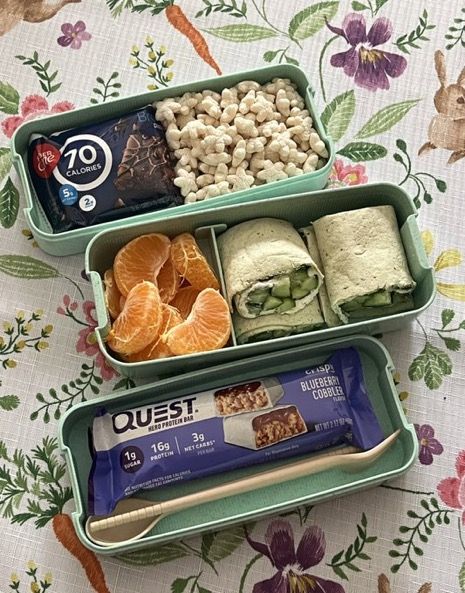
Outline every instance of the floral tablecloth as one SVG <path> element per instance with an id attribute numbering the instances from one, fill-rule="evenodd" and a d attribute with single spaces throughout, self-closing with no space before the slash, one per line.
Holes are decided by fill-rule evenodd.
<path id="1" fill-rule="evenodd" d="M 0 7 L 0 351 L 0 591 L 132 593 L 260 593 L 465 592 L 465 362 L 462 345 L 465 335 L 464 193 L 465 149 L 465 7 L 460 1 L 404 0 L 287 0 L 49 0 L 2 0 Z M 39 250 L 23 216 L 23 190 L 12 167 L 9 140 L 20 123 L 44 114 L 55 113 L 181 82 L 280 62 L 300 65 L 311 79 L 318 108 L 338 150 L 329 185 L 338 186 L 388 180 L 409 191 L 418 208 L 424 246 L 437 274 L 438 295 L 434 305 L 411 326 L 383 338 L 396 364 L 399 396 L 410 420 L 415 423 L 420 446 L 417 463 L 404 477 L 373 490 L 218 533 L 116 558 L 97 558 L 79 546 L 69 521 L 74 501 L 63 461 L 57 450 L 57 424 L 61 414 L 73 404 L 132 385 L 106 365 L 92 334 L 96 323 L 91 287 L 83 272 L 83 255 L 55 259 Z"/>

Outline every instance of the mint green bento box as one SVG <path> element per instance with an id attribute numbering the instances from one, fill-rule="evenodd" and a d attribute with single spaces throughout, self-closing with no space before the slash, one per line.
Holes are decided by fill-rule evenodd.
<path id="1" fill-rule="evenodd" d="M 235 203 L 322 189 L 326 184 L 332 165 L 335 153 L 333 143 L 324 130 L 314 104 L 310 83 L 304 71 L 296 66 L 287 64 L 280 64 L 247 71 L 242 71 L 209 79 L 201 80 L 142 94 L 136 95 L 27 122 L 19 127 L 12 139 L 12 154 L 13 162 L 22 182 L 26 199 L 25 218 L 40 248 L 53 255 L 62 256 L 83 252 L 91 238 L 101 231 L 120 227 L 132 221 L 143 223 L 149 220 L 170 218 L 188 212 L 195 212 L 213 208 L 230 203 Z M 114 221 L 54 234 L 36 195 L 28 172 L 27 153 L 28 144 L 31 134 L 47 134 L 98 122 L 119 116 L 165 98 L 178 96 L 186 92 L 196 92 L 208 89 L 218 91 L 236 84 L 244 80 L 253 80 L 262 84 L 277 77 L 290 79 L 294 83 L 304 100 L 313 120 L 313 125 L 326 145 L 329 156 L 325 166 L 316 171 L 195 203 L 139 215 L 123 221 Z"/>
<path id="2" fill-rule="evenodd" d="M 392 377 L 393 363 L 386 349 L 379 341 L 367 336 L 350 336 L 274 352 L 201 370 L 93 400 L 72 407 L 61 419 L 59 430 L 59 444 L 67 463 L 76 509 L 72 514 L 72 520 L 78 537 L 86 547 L 100 554 L 117 555 L 207 532 L 215 531 L 272 514 L 281 513 L 295 506 L 313 504 L 374 486 L 398 476 L 407 470 L 418 456 L 418 442 L 413 425 L 406 421 Z M 222 386 L 264 377 L 278 373 L 320 364 L 337 349 L 354 346 L 360 354 L 367 391 L 375 412 L 386 437 L 398 429 L 400 433 L 395 443 L 368 467 L 349 473 L 339 469 L 332 469 L 255 491 L 234 496 L 188 509 L 165 517 L 142 539 L 106 547 L 93 543 L 86 535 L 84 526 L 87 517 L 88 477 L 92 461 L 88 441 L 88 432 L 97 409 L 103 405 L 111 413 Z M 143 491 L 141 496 L 150 500 L 161 501 L 195 492 L 256 473 L 256 466 L 162 488 Z M 266 469 L 281 467 L 293 462 L 295 458 L 266 464 Z"/>
<path id="3" fill-rule="evenodd" d="M 295 195 L 232 205 L 180 215 L 176 218 L 128 223 L 99 234 L 89 244 L 86 251 L 86 271 L 92 283 L 98 323 L 96 333 L 99 346 L 107 361 L 123 375 L 142 378 L 164 377 L 245 358 L 251 356 L 352 334 L 369 334 L 374 335 L 402 328 L 430 305 L 435 295 L 434 275 L 424 250 L 416 220 L 417 212 L 409 196 L 400 188 L 392 184 L 383 183 L 349 187 Z M 378 205 L 392 205 L 395 210 L 411 274 L 417 285 L 414 292 L 414 310 L 377 318 L 255 343 L 238 345 L 233 330 L 230 343 L 220 350 L 135 363 L 128 363 L 117 359 L 105 345 L 105 339 L 111 327 L 104 300 L 103 273 L 112 266 L 117 251 L 135 237 L 148 233 L 161 233 L 173 237 L 183 232 L 188 232 L 195 235 L 203 252 L 215 270 L 225 296 L 222 268 L 215 237 L 228 227 L 250 219 L 265 217 L 286 219 L 299 228 L 325 215 L 343 211 Z"/>

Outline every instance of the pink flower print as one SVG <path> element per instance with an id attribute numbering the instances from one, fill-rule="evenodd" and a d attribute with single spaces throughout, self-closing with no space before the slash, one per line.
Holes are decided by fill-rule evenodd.
<path id="1" fill-rule="evenodd" d="M 46 99 L 38 95 L 28 95 L 23 101 L 21 107 L 21 112 L 23 117 L 25 118 L 35 113 L 40 112 L 47 111 L 49 107 Z"/>
<path id="2" fill-rule="evenodd" d="M 434 436 L 434 430 L 430 425 L 426 424 L 423 425 L 415 424 L 415 429 L 420 446 L 419 459 L 423 465 L 431 465 L 433 462 L 433 455 L 439 455 L 443 453 L 443 446 Z"/>
<path id="3" fill-rule="evenodd" d="M 357 165 L 345 165 L 341 159 L 336 159 L 329 176 L 328 187 L 338 187 L 363 184 L 368 182 L 365 166 L 361 164 Z"/>
<path id="4" fill-rule="evenodd" d="M 65 307 L 65 309 L 61 306 L 60 305 L 57 309 L 57 313 L 62 315 L 66 315 L 70 314 L 67 312 L 77 310 L 79 304 L 75 301 L 71 302 L 71 299 L 69 295 L 65 294 L 63 298 L 63 303 Z"/>
<path id="5" fill-rule="evenodd" d="M 64 23 L 61 28 L 63 35 L 58 38 L 57 41 L 60 46 L 65 47 L 69 46 L 73 49 L 80 49 L 83 41 L 87 41 L 91 39 L 91 34 L 86 31 L 86 24 L 82 21 L 77 21 L 75 25 L 68 23 Z"/>
<path id="6" fill-rule="evenodd" d="M 57 102 L 51 107 L 46 99 L 38 95 L 29 95 L 22 101 L 20 109 L 20 115 L 12 116 L 5 119 L 1 124 L 2 129 L 5 135 L 10 138 L 19 126 L 26 121 L 40 117 L 38 116 L 50 115 L 74 109 L 74 104 L 67 101 Z"/>
<path id="7" fill-rule="evenodd" d="M 441 499 L 445 504 L 454 509 L 463 510 L 462 517 L 462 524 L 465 525 L 465 450 L 462 450 L 458 455 L 455 466 L 457 475 L 457 477 L 449 477 L 442 480 L 437 487 L 438 493 Z"/>
<path id="8" fill-rule="evenodd" d="M 95 304 L 91 301 L 86 301 L 81 305 L 88 325 L 89 326 L 79 331 L 79 337 L 76 346 L 76 351 L 85 353 L 88 356 L 95 357 L 95 362 L 101 373 L 102 378 L 105 380 L 109 380 L 119 375 L 114 368 L 110 367 L 99 348 L 95 332 L 95 328 L 97 325 L 97 321 L 94 316 L 95 310 Z"/>

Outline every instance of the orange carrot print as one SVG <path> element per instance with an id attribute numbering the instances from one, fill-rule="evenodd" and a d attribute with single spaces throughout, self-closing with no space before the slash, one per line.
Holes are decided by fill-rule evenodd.
<path id="1" fill-rule="evenodd" d="M 0 456 L 5 462 L 2 468 L 2 484 L 0 484 L 0 516 L 11 518 L 11 522 L 21 525 L 28 521 L 34 521 L 36 528 L 42 528 L 51 521 L 56 538 L 79 562 L 84 570 L 90 585 L 96 593 L 110 593 L 108 589 L 100 562 L 94 553 L 83 546 L 76 533 L 70 516 L 63 512 L 63 508 L 73 497 L 71 487 L 61 483 L 65 475 L 65 467 L 58 455 L 58 444 L 56 438 L 47 436 L 42 439 L 42 443 L 36 446 L 29 453 L 17 448 L 14 453 L 9 453 L 5 446 L 1 451 Z M 42 475 L 47 475 L 47 479 L 40 482 L 40 490 L 32 489 L 31 485 Z M 27 508 L 22 511 L 19 506 L 27 499 Z"/>
<path id="2" fill-rule="evenodd" d="M 55 515 L 52 520 L 53 530 L 59 542 L 80 562 L 86 573 L 89 583 L 97 593 L 110 593 L 106 584 L 103 571 L 99 561 L 94 553 L 83 546 L 77 536 L 70 516 L 66 514 L 60 513 Z"/>
<path id="3" fill-rule="evenodd" d="M 188 38 L 199 56 L 216 71 L 218 75 L 222 75 L 222 71 L 212 56 L 210 52 L 206 41 L 202 34 L 195 28 L 178 5 L 171 4 L 166 9 L 166 15 L 168 20 L 172 25 L 175 28 Z"/>
<path id="4" fill-rule="evenodd" d="M 194 26 L 189 20 L 183 11 L 180 6 L 174 4 L 174 0 L 142 0 L 135 5 L 127 0 L 106 0 L 111 12 L 114 17 L 120 15 L 123 9 L 127 8 L 134 12 L 141 13 L 147 10 L 153 15 L 157 15 L 165 9 L 168 22 L 188 39 L 197 53 L 209 66 L 215 70 L 218 75 L 222 74 L 221 69 L 211 54 L 207 43 L 204 37 Z"/>

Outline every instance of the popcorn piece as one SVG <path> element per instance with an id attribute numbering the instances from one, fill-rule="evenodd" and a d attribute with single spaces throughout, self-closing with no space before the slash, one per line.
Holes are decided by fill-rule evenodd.
<path id="1" fill-rule="evenodd" d="M 312 132 L 309 139 L 311 149 L 320 156 L 326 158 L 328 157 L 328 153 L 324 143 L 316 132 Z"/>
<path id="2" fill-rule="evenodd" d="M 289 176 L 287 174 L 284 170 L 284 163 L 277 162 L 257 173 L 257 178 L 262 180 L 268 183 L 285 179 Z"/>
<path id="3" fill-rule="evenodd" d="M 215 172 L 214 175 L 214 181 L 215 183 L 219 183 L 225 180 L 228 174 L 228 168 L 226 164 L 224 163 L 220 163 L 217 167 Z"/>
<path id="4" fill-rule="evenodd" d="M 235 120 L 234 120 L 238 133 L 247 138 L 252 137 L 258 137 L 258 131 L 253 121 L 249 119 L 243 118 L 245 117 L 236 116 Z"/>
<path id="5" fill-rule="evenodd" d="M 215 182 L 215 179 L 213 175 L 209 174 L 202 174 L 204 175 L 199 175 L 196 180 L 197 185 L 200 189 Z"/>
<path id="6" fill-rule="evenodd" d="M 303 174 L 304 173 L 303 169 L 300 168 L 296 166 L 297 165 L 293 162 L 288 162 L 285 166 L 284 168 L 284 172 L 289 176 L 287 177 L 291 177 Z"/>
<path id="7" fill-rule="evenodd" d="M 318 155 L 314 153 L 313 153 L 308 156 L 303 166 L 303 171 L 306 173 L 315 170 L 318 162 Z"/>
<path id="8" fill-rule="evenodd" d="M 207 96 L 200 104 L 200 105 L 205 111 L 209 116 L 215 119 L 219 119 L 221 115 L 221 109 L 217 101 L 214 100 L 211 96 Z"/>
<path id="9" fill-rule="evenodd" d="M 165 133 L 166 140 L 169 147 L 174 150 L 180 148 L 180 131 L 175 122 L 171 122 L 168 126 Z"/>
<path id="10" fill-rule="evenodd" d="M 239 112 L 245 115 L 251 111 L 251 107 L 253 106 L 256 101 L 256 97 L 255 92 L 254 90 L 250 90 L 244 97 L 241 101 L 239 105 Z"/>
<path id="11" fill-rule="evenodd" d="M 290 102 L 288 98 L 284 89 L 279 89 L 276 95 L 276 108 L 281 114 L 285 116 L 289 116 L 290 112 Z"/>
<path id="12" fill-rule="evenodd" d="M 226 88 L 222 90 L 221 97 L 220 106 L 224 109 L 231 105 L 238 105 L 238 101 L 237 90 L 235 87 L 230 89 Z"/>
<path id="13" fill-rule="evenodd" d="M 253 185 L 254 181 L 254 176 L 247 173 L 246 169 L 242 167 L 237 167 L 235 174 L 228 175 L 227 180 L 232 186 L 232 191 L 238 191 L 248 189 Z"/>
<path id="14" fill-rule="evenodd" d="M 252 81 L 250 80 L 248 81 L 243 81 L 237 84 L 236 86 L 237 90 L 241 93 L 247 94 L 250 90 L 256 91 L 260 90 L 260 85 L 256 81 Z"/>
<path id="15" fill-rule="evenodd" d="M 238 105 L 235 103 L 227 106 L 225 108 L 223 112 L 220 117 L 220 121 L 223 125 L 225 123 L 227 124 L 234 120 L 238 111 Z"/>
<path id="16" fill-rule="evenodd" d="M 199 157 L 201 161 L 208 164 L 213 166 L 222 163 L 227 163 L 231 162 L 232 156 L 224 152 L 221 153 L 217 153 L 207 154 Z"/>
<path id="17" fill-rule="evenodd" d="M 245 158 L 246 154 L 246 141 L 242 139 L 237 143 L 232 156 L 232 165 L 233 167 L 237 167 Z"/>
<path id="18" fill-rule="evenodd" d="M 173 182 L 176 186 L 180 188 L 181 196 L 182 194 L 185 198 L 190 192 L 194 192 L 198 189 L 196 184 L 195 175 L 193 172 L 189 172 L 184 169 L 180 169 L 177 173 L 178 177 L 175 177 Z"/>

